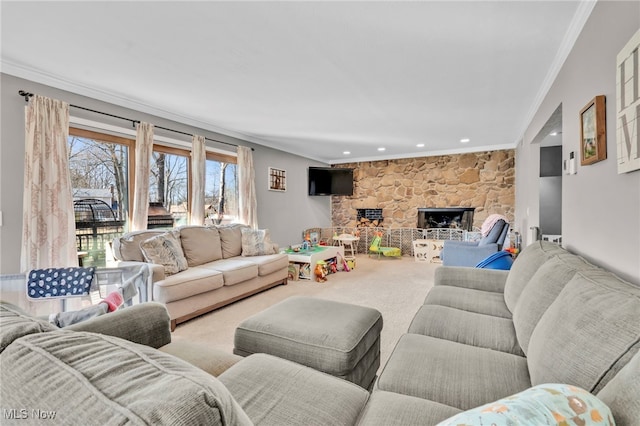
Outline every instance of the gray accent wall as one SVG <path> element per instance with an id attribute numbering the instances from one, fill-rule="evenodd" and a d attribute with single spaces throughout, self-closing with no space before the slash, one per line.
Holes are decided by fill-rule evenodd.
<path id="1" fill-rule="evenodd" d="M 570 151 L 575 151 L 578 158 L 577 175 L 563 175 L 562 198 L 562 224 L 563 246 L 595 263 L 611 270 L 633 283 L 640 284 L 640 171 L 623 174 L 617 174 L 616 133 L 616 55 L 640 27 L 640 2 L 610 1 L 597 3 L 553 84 L 532 119 L 516 152 L 516 230 L 522 230 L 526 239 L 529 227 L 540 225 L 539 210 L 539 146 L 532 143 L 558 105 L 562 104 L 563 120 L 563 159 L 568 159 Z M 606 95 L 607 159 L 588 166 L 581 166 L 579 158 L 579 111 L 597 95 Z"/>
<path id="2" fill-rule="evenodd" d="M 310 197 L 306 196 L 307 166 L 326 166 L 326 164 L 215 133 L 104 102 L 5 74 L 0 74 L 1 91 L 0 96 L 0 209 L 3 221 L 0 227 L 0 274 L 20 273 L 20 259 L 24 172 L 24 99 L 17 94 L 19 89 L 65 101 L 69 103 L 128 118 L 140 120 L 176 130 L 203 135 L 212 139 L 253 147 L 258 208 L 258 225 L 271 231 L 272 240 L 283 247 L 299 241 L 304 229 L 311 227 L 330 227 L 330 197 Z M 269 191 L 267 181 L 268 166 L 287 170 L 287 192 Z M 122 127 L 130 124 L 123 121 L 71 108 L 72 115 Z M 170 137 L 187 141 L 190 137 L 182 137 L 173 133 L 164 133 Z M 206 142 L 213 147 L 224 148 L 225 146 Z M 236 148 L 226 146 L 228 151 Z"/>

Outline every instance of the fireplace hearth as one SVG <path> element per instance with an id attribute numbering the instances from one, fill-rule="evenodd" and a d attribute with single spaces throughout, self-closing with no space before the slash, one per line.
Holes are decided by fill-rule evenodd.
<path id="1" fill-rule="evenodd" d="M 476 208 L 470 207 L 453 207 L 451 208 L 418 208 L 417 228 L 425 229 L 432 228 L 447 228 L 460 229 L 471 232 L 473 224 L 473 215 Z"/>

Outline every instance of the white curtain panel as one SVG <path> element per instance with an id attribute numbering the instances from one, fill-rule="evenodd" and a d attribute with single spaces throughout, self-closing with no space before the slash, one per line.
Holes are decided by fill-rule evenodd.
<path id="1" fill-rule="evenodd" d="M 135 177 L 132 215 L 130 223 L 130 231 L 145 230 L 147 227 L 148 216 L 149 196 L 150 159 L 152 154 L 154 129 L 152 124 L 143 122 L 139 122 L 137 129 L 135 156 Z"/>
<path id="2" fill-rule="evenodd" d="M 23 224 L 21 258 L 21 271 L 26 272 L 32 269 L 55 267 L 71 267 L 78 266 L 75 232 L 75 219 L 68 156 L 69 104 L 42 96 L 34 95 L 25 110 L 25 167 L 23 205 Z"/>
<path id="3" fill-rule="evenodd" d="M 205 190 L 205 173 L 206 163 L 205 140 L 204 136 L 193 135 L 191 157 L 191 175 L 192 179 L 191 192 L 191 200 L 190 225 L 204 225 L 205 204 L 204 200 Z"/>
<path id="4" fill-rule="evenodd" d="M 238 146 L 237 153 L 237 169 L 239 185 L 239 221 L 255 229 L 258 229 L 257 216 L 257 206 L 255 184 L 255 173 L 251 148 L 242 146 Z"/>

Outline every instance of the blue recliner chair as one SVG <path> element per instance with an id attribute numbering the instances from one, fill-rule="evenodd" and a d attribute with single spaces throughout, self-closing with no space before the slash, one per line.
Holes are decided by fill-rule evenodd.
<path id="1" fill-rule="evenodd" d="M 444 266 L 459 266 L 474 267 L 489 256 L 501 250 L 507 235 L 510 225 L 501 219 L 495 223 L 488 235 L 484 236 L 480 241 L 474 242 L 444 240 L 443 248 L 440 255 Z"/>

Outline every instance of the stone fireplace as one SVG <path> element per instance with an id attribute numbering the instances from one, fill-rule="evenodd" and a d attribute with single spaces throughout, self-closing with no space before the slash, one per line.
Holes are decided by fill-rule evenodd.
<path id="1" fill-rule="evenodd" d="M 333 226 L 352 228 L 358 227 L 356 209 L 382 208 L 384 214 L 384 227 L 388 229 L 405 228 L 416 228 L 418 209 L 425 208 L 450 208 L 455 207 L 474 208 L 472 229 L 479 228 L 489 215 L 495 213 L 505 215 L 512 223 L 514 219 L 515 207 L 515 150 L 501 150 L 484 152 L 375 161 L 368 161 L 340 164 L 339 167 L 354 168 L 354 187 L 352 196 L 331 196 L 331 222 Z"/>
<path id="2" fill-rule="evenodd" d="M 471 231 L 473 226 L 473 217 L 475 208 L 471 207 L 457 207 L 455 208 L 418 208 L 417 228 L 427 229 L 430 228 L 450 228 Z"/>

